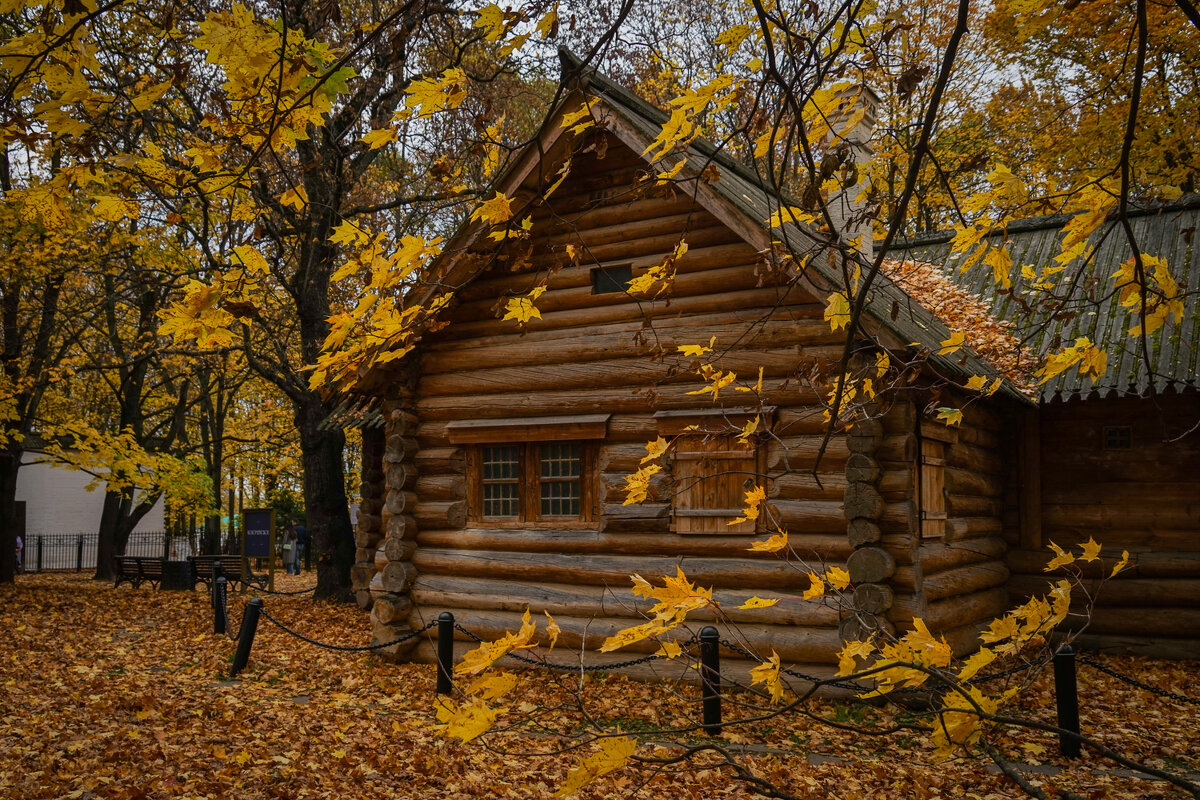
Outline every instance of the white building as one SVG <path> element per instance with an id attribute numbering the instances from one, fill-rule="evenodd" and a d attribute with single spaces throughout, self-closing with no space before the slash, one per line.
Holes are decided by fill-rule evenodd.
<path id="1" fill-rule="evenodd" d="M 46 463 L 37 463 L 37 453 L 28 453 L 35 463 L 26 463 L 19 469 L 16 500 L 25 504 L 25 532 L 27 537 L 38 534 L 95 533 L 98 529 L 103 507 L 104 494 L 102 485 L 90 491 L 86 488 L 92 481 L 91 476 L 81 471 Z M 161 498 L 135 528 L 135 532 L 163 531 L 165 527 L 163 498 Z"/>

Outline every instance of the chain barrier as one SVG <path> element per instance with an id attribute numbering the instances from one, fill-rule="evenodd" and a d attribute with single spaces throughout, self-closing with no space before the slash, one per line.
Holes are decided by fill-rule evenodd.
<path id="1" fill-rule="evenodd" d="M 315 584 L 314 586 L 303 590 L 285 592 L 263 588 L 259 590 L 263 594 L 283 596 L 294 596 L 308 594 L 314 592 L 316 588 Z"/>
<path id="2" fill-rule="evenodd" d="M 292 636 L 305 642 L 324 649 L 345 652 L 358 652 L 378 650 L 402 643 L 425 633 L 436 626 L 437 622 L 433 620 L 420 629 L 408 633 L 394 640 L 388 642 L 370 645 L 357 646 L 335 645 L 318 641 L 293 630 L 271 616 L 264 606 L 261 612 L 262 616 L 282 630 Z"/>
<path id="3" fill-rule="evenodd" d="M 869 691 L 870 687 L 847 682 L 835 682 L 784 667 L 780 671 L 793 677 L 810 682 L 858 692 Z M 970 679 L 965 683 L 972 685 L 1002 678 L 1025 670 L 1028 666 L 1021 664 L 1008 669 Z M 764 659 L 733 642 L 723 639 L 718 643 L 725 648 L 759 664 L 765 663 Z M 899 688 L 892 693 L 916 693 L 924 690 Z"/>
<path id="4" fill-rule="evenodd" d="M 666 657 L 657 653 L 627 661 L 601 665 L 573 665 L 552 663 L 521 655 L 510 651 L 505 656 L 531 665 L 553 670 L 568 672 L 605 672 L 651 662 Z M 477 643 L 483 643 L 483 639 L 456 622 L 453 628 Z M 684 648 L 691 647 L 700 640 L 695 636 L 679 645 Z"/>
<path id="5" fill-rule="evenodd" d="M 1142 689 L 1160 697 L 1191 705 L 1200 705 L 1200 700 L 1182 695 L 1165 689 L 1148 684 L 1119 672 L 1096 661 L 1082 653 L 1076 652 L 1076 659 L 1081 662 L 1095 669 L 1134 687 Z"/>

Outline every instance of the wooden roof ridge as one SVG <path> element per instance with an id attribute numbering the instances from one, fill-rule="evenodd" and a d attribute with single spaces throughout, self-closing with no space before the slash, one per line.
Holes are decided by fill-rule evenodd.
<path id="1" fill-rule="evenodd" d="M 569 105 L 573 108 L 580 96 L 595 97 L 601 107 L 592 111 L 612 111 L 604 120 L 607 130 L 640 154 L 655 139 L 669 115 L 585 63 L 565 47 L 559 47 L 564 91 L 558 105 L 548 114 L 543 128 L 494 180 L 492 186 L 510 196 L 542 158 L 549 157 L 565 130 L 558 124 Z M 698 154 L 721 170 L 719 180 L 700 180 L 701 169 L 688 164 L 677 180 L 694 183 L 696 201 L 762 253 L 773 248 L 781 239 L 793 253 L 814 253 L 822 247 L 822 238 L 813 231 L 790 222 L 781 228 L 767 228 L 769 218 L 780 209 L 780 197 L 751 166 L 741 162 L 703 137 L 695 137 L 684 152 Z M 947 355 L 938 355 L 941 343 L 951 337 L 951 328 L 934 313 L 911 297 L 881 270 L 872 287 L 872 295 L 865 307 L 864 330 L 889 348 L 904 349 L 914 345 L 927 354 L 925 361 L 940 373 L 963 377 L 1005 378 L 999 394 L 1027 403 L 1031 401 L 999 368 L 966 347 Z M 487 231 L 487 226 L 469 220 L 454 234 L 433 266 L 437 277 L 405 296 L 404 304 L 425 303 L 449 286 L 461 287 L 482 272 L 484 265 L 460 257 Z M 800 282 L 817 298 L 844 287 L 840 272 L 821 258 L 809 259 Z"/>

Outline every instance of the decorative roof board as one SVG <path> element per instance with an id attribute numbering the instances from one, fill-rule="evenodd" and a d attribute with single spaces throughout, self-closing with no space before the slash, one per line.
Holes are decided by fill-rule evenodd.
<path id="1" fill-rule="evenodd" d="M 1133 212 L 1130 223 L 1144 254 L 1165 258 L 1183 296 L 1185 312 L 1181 323 L 1170 322 L 1149 337 L 1150 364 L 1144 359 L 1140 341 L 1127 333 L 1136 322 L 1120 304 L 1112 283 L 1106 280 L 1129 256 L 1128 243 L 1118 221 L 1110 218 L 1089 240 L 1095 249 L 1090 274 L 1098 277 L 1082 290 L 1094 300 L 1071 315 L 1056 320 L 1046 311 L 1030 313 L 1016 300 L 1028 286 L 1016 267 L 1027 264 L 1041 270 L 1058 254 L 1062 228 L 1071 217 L 1066 214 L 1019 221 L 1007 227 L 1008 246 L 1015 266 L 1012 293 L 1003 291 L 995 284 L 990 267 L 979 262 L 962 274 L 955 266 L 963 257 L 951 254 L 951 233 L 941 232 L 894 243 L 888 255 L 943 264 L 948 274 L 969 291 L 986 300 L 995 316 L 1017 323 L 1028 347 L 1041 356 L 1084 335 L 1109 353 L 1108 369 L 1098 382 L 1080 376 L 1075 368 L 1054 377 L 1041 388 L 1042 400 L 1063 399 L 1099 394 L 1140 394 L 1200 386 L 1200 243 L 1196 235 L 1200 226 L 1200 195 L 1191 195 L 1174 204 Z M 1080 275 L 1084 264 L 1077 258 L 1059 276 L 1064 281 Z M 1003 240 L 1004 232 L 991 235 L 993 244 Z"/>

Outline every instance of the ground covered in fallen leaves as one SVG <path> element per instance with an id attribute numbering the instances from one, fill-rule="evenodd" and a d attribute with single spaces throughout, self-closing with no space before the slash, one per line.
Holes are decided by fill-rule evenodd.
<path id="1" fill-rule="evenodd" d="M 573 745 L 571 738 L 520 726 L 465 746 L 433 731 L 434 668 L 426 665 L 396 665 L 370 655 L 322 650 L 292 638 L 263 621 L 248 669 L 236 682 L 227 678 L 234 645 L 214 632 L 207 594 L 112 587 L 77 575 L 21 575 L 14 586 L 0 587 L 0 622 L 8 639 L 0 651 L 0 798 L 18 800 L 41 798 L 406 798 L 549 797 L 587 750 L 533 756 Z M 872 738 L 796 715 L 732 731 L 722 745 L 740 754 L 753 771 L 801 798 L 1002 798 L 1023 796 L 1019 788 L 980 759 L 938 763 L 919 732 Z M 1200 708 L 1130 687 L 1087 667 L 1079 673 L 1085 733 L 1158 767 L 1200 773 Z M 696 692 L 602 676 L 583 683 L 579 707 L 595 719 L 642 737 L 639 754 L 671 755 L 654 729 L 690 722 L 699 714 Z M 1184 797 L 1166 784 L 1138 779 L 1091 755 L 1073 763 L 1058 758 L 1056 739 L 1028 731 L 1002 740 L 1029 780 L 1052 796 L 1068 791 L 1085 798 Z M 716 798 L 751 796 L 712 760 L 658 772 L 627 768 L 603 777 L 580 791 L 577 797 Z M 314 603 L 309 596 L 264 596 L 271 615 L 316 639 L 350 645 L 367 644 L 368 620 L 358 608 Z M 1195 698 L 1194 664 L 1105 656 L 1102 663 Z M 823 700 L 808 710 L 839 725 L 886 725 L 899 719 L 880 709 Z M 528 674 L 518 696 L 521 704 L 570 702 L 573 684 Z M 1052 723 L 1055 709 L 1048 677 L 1028 688 L 1013 710 Z M 314 580 L 311 575 L 280 578 L 277 589 L 297 589 Z M 236 625 L 246 599 L 234 596 L 229 613 Z"/>

